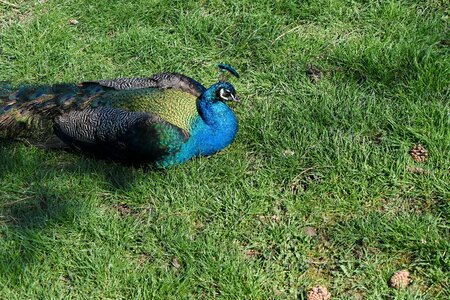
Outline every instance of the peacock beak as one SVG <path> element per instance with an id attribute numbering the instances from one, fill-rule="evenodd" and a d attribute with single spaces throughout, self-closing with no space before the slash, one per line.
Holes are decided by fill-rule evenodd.
<path id="1" fill-rule="evenodd" d="M 237 95 L 235 95 L 231 94 L 232 100 L 233 102 L 237 102 L 240 103 L 241 102 Z"/>

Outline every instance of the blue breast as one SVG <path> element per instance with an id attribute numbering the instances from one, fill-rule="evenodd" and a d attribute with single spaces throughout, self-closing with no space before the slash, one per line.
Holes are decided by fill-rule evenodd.
<path id="1" fill-rule="evenodd" d="M 198 117 L 193 121 L 190 137 L 175 156 L 171 157 L 167 157 L 164 161 L 157 163 L 162 167 L 167 167 L 182 163 L 194 157 L 211 155 L 212 154 L 223 149 L 233 142 L 234 139 L 238 130 L 237 120 L 231 109 L 226 104 L 219 102 L 214 105 L 213 110 L 214 120 L 208 124 L 205 123 L 202 118 Z"/>

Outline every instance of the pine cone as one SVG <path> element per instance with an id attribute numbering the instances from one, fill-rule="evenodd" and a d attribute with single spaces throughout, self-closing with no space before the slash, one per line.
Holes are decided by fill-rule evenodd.
<path id="1" fill-rule="evenodd" d="M 410 154 L 413 159 L 417 162 L 424 162 L 428 160 L 428 153 L 426 149 L 420 144 L 416 145 L 414 145 L 414 147 L 410 150 Z"/>
<path id="2" fill-rule="evenodd" d="M 410 276 L 410 272 L 407 270 L 402 270 L 398 271 L 391 277 L 390 282 L 390 286 L 396 289 L 399 289 L 407 287 L 411 282 Z"/>
<path id="3" fill-rule="evenodd" d="M 317 286 L 312 289 L 312 290 L 308 292 L 307 296 L 307 300 L 327 300 L 331 299 L 331 295 L 325 287 L 321 286 Z"/>

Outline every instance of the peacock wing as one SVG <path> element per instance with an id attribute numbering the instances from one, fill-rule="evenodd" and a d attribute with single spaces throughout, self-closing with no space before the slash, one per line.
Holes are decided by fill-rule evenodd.
<path id="1" fill-rule="evenodd" d="M 112 88 L 116 90 L 130 90 L 150 88 L 165 89 L 174 89 L 189 93 L 197 97 L 201 95 L 205 91 L 205 87 L 194 79 L 178 73 L 158 73 L 160 74 L 155 74 L 150 77 L 140 78 L 120 78 L 109 80 L 105 80 L 91 81 L 86 83 L 96 83 L 104 87 Z"/>
<path id="2" fill-rule="evenodd" d="M 196 107 L 196 99 L 202 94 L 205 89 L 202 85 L 193 79 L 177 73 L 161 73 L 145 78 L 123 78 L 85 82 L 78 84 L 30 85 L 22 85 L 18 87 L 14 87 L 7 83 L 0 83 L 0 136 L 37 135 L 36 132 L 49 132 L 45 129 L 52 126 L 54 119 L 61 115 L 75 111 L 81 111 L 89 108 L 106 107 L 118 108 L 132 112 L 146 112 L 157 116 L 189 133 L 192 122 L 198 114 Z"/>
<path id="3" fill-rule="evenodd" d="M 85 83 L 86 86 L 94 84 L 112 90 L 92 101 L 92 107 L 103 106 L 109 106 L 122 109 L 128 111 L 140 111 L 154 114 L 189 133 L 194 120 L 198 117 L 197 104 L 197 98 L 201 96 L 206 88 L 193 79 L 177 73 L 160 73 L 147 78 L 122 78 L 110 80 L 103 80 Z"/>
<path id="4" fill-rule="evenodd" d="M 65 143 L 73 148 L 121 161 L 148 162 L 153 162 L 166 156 L 171 155 L 179 151 L 181 146 L 188 138 L 182 129 L 169 123 L 156 115 L 143 112 L 130 112 L 119 109 L 107 107 L 100 107 L 87 109 L 80 111 L 75 111 L 59 116 L 55 121 L 54 130 L 56 135 Z"/>

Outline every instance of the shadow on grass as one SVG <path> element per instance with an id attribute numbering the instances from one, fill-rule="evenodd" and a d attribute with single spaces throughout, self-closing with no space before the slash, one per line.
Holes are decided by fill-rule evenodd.
<path id="1" fill-rule="evenodd" d="M 76 175 L 91 174 L 96 174 L 102 176 L 105 180 L 113 189 L 122 190 L 128 190 L 134 181 L 137 169 L 146 172 L 158 171 L 151 167 L 144 165 L 134 165 L 130 163 L 123 162 L 116 162 L 109 159 L 89 154 L 82 153 L 69 148 L 59 149 L 50 149 L 44 150 L 31 146 L 29 147 L 20 142 L 4 140 L 0 138 L 0 180 L 8 174 L 27 169 L 33 172 L 28 174 L 27 181 L 31 183 L 34 180 L 40 180 L 47 174 L 52 173 L 56 176 L 59 174 L 72 174 Z M 65 157 L 61 158 L 60 155 L 65 153 L 71 155 L 70 160 Z"/>
<path id="2" fill-rule="evenodd" d="M 113 162 L 99 161 L 79 155 L 62 155 L 60 150 L 43 151 L 36 148 L 0 140 L 0 273 L 11 281 L 20 280 L 22 272 L 29 266 L 43 264 L 42 259 L 50 252 L 54 251 L 54 247 L 61 247 L 52 242 L 62 232 L 59 228 L 65 227 L 69 232 L 78 226 L 80 221 L 87 218 L 95 212 L 93 208 L 99 199 L 98 194 L 105 193 L 125 192 L 131 188 L 138 172 L 132 167 L 120 165 Z"/>

